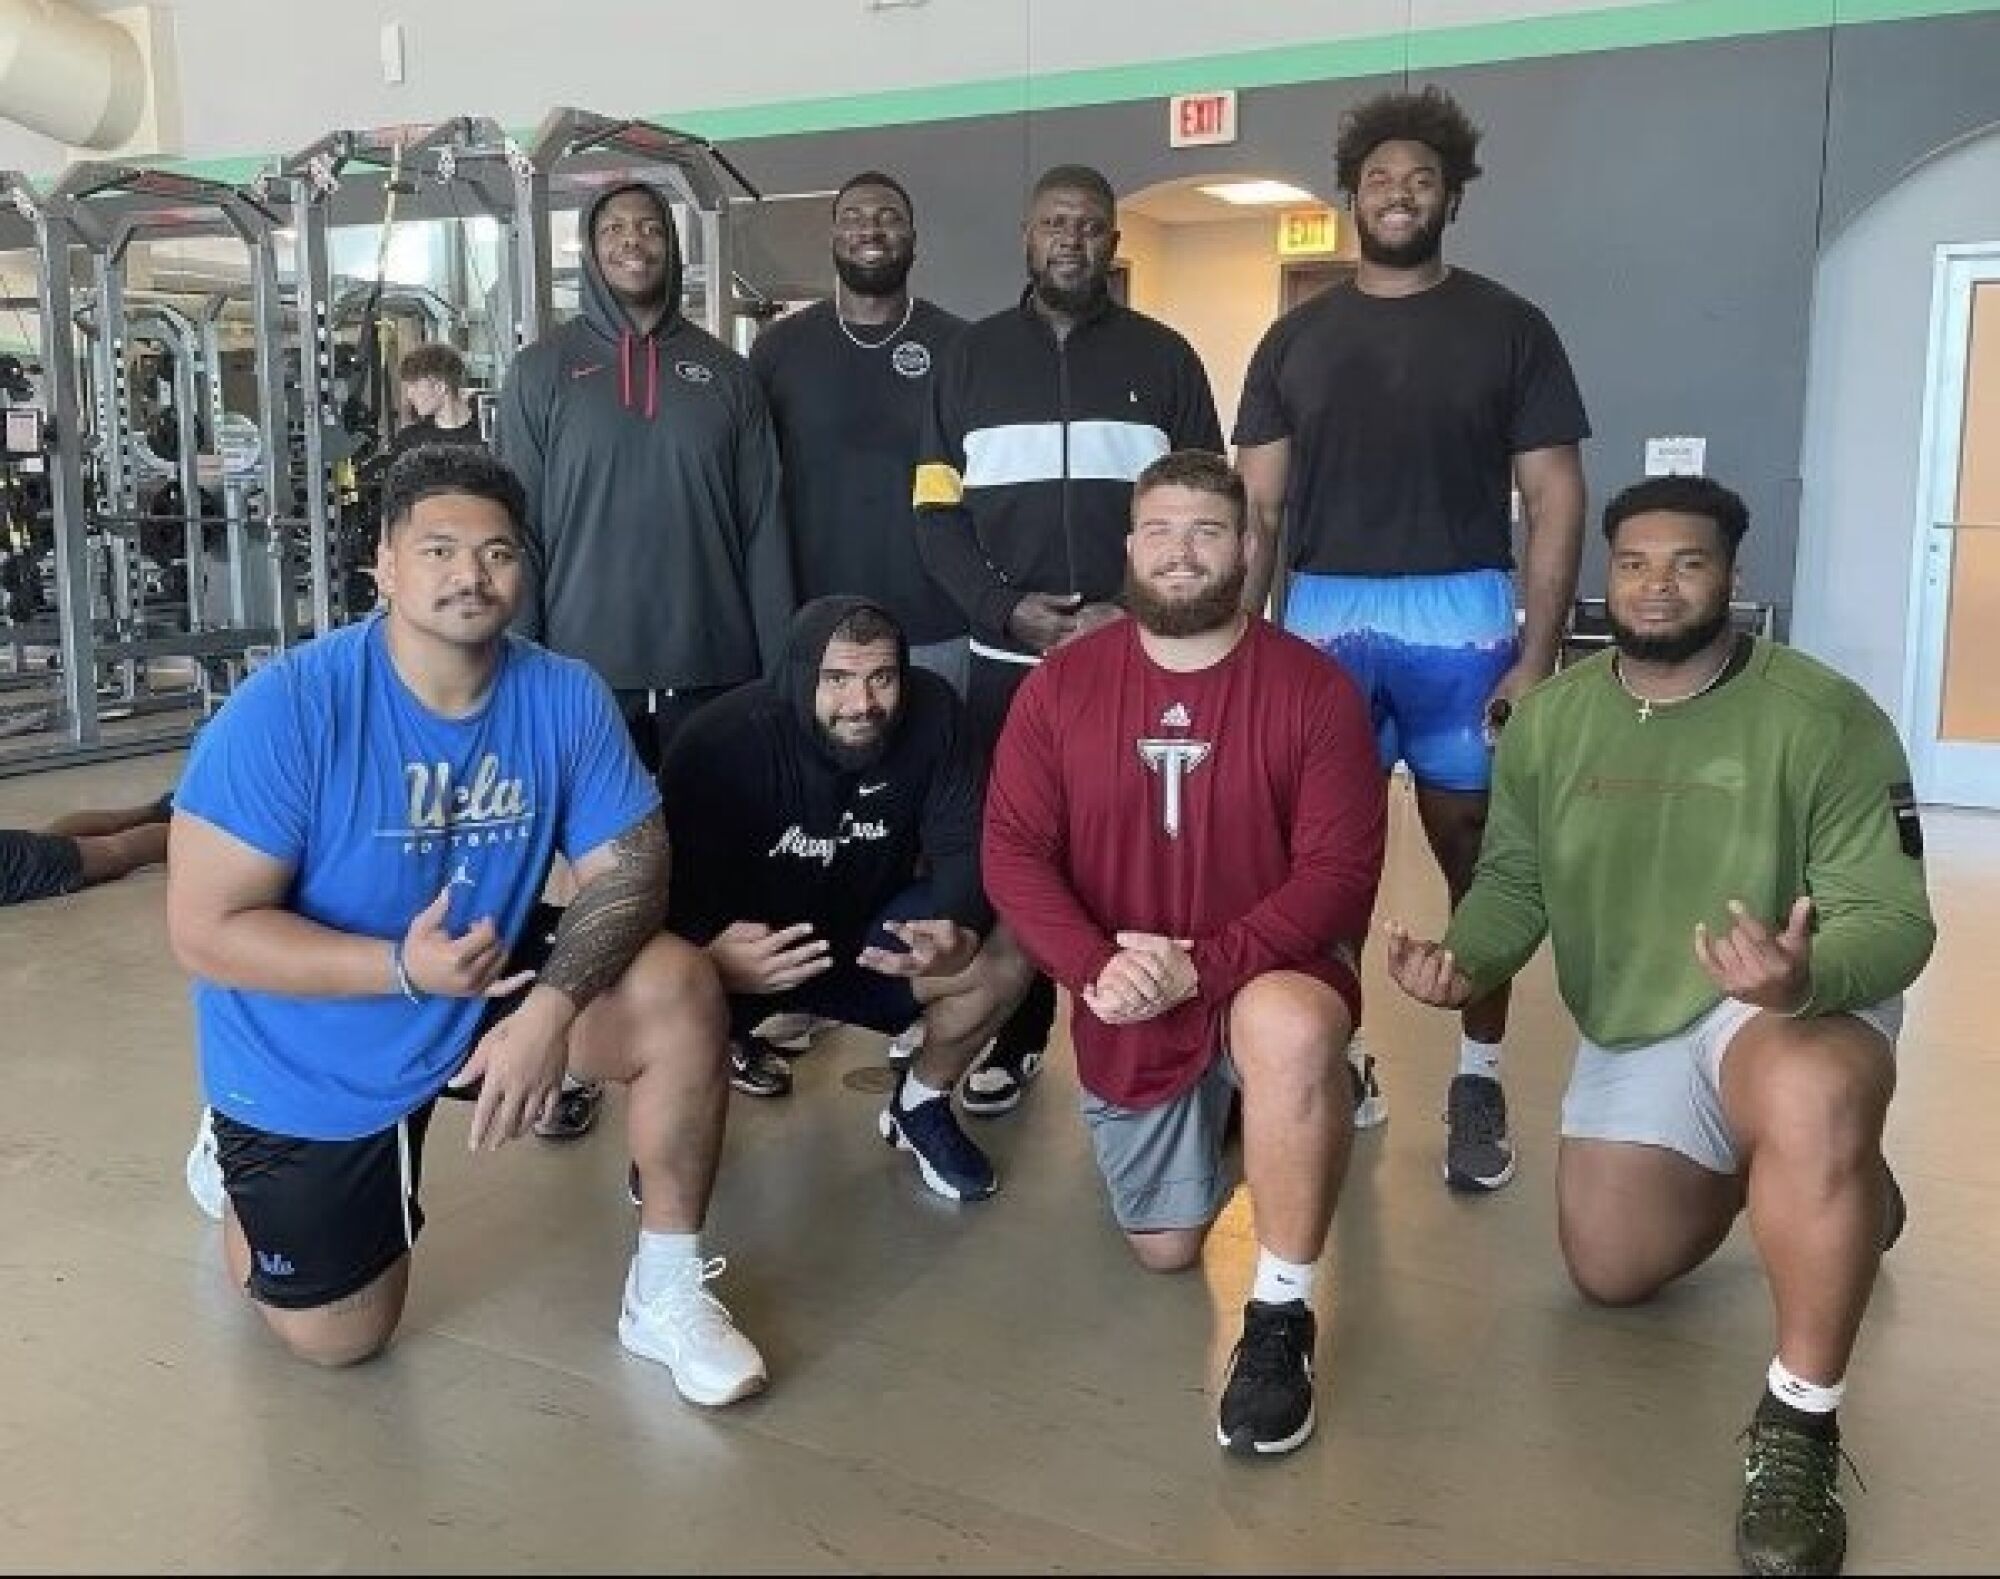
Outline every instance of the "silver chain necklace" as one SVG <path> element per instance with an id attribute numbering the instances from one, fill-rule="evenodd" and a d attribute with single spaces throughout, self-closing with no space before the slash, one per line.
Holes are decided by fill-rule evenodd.
<path id="1" fill-rule="evenodd" d="M 1665 698 L 1648 698 L 1634 691 L 1626 680 L 1620 660 L 1622 655 L 1614 653 L 1611 663 L 1611 670 L 1620 687 L 1638 705 L 1638 717 L 1642 722 L 1650 720 L 1656 710 L 1682 705 L 1705 694 L 1716 686 L 1730 667 L 1735 655 L 1735 645 L 1732 641 L 1717 668 L 1696 688 L 1680 696 Z"/>
<path id="2" fill-rule="evenodd" d="M 850 328 L 841 311 L 841 288 L 836 284 L 834 300 L 836 322 L 844 336 L 858 348 L 868 351 L 878 350 L 890 344 L 900 336 L 910 323 L 916 300 L 913 294 L 906 296 L 906 306 L 901 319 L 889 333 L 881 339 L 873 342 L 864 340 Z"/>

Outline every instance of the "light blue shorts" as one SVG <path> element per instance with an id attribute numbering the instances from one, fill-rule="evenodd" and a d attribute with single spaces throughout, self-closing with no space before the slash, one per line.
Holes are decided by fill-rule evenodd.
<path id="1" fill-rule="evenodd" d="M 1486 569 L 1451 574 L 1373 577 L 1294 574 L 1288 588 L 1284 626 L 1337 661 L 1360 688 L 1369 708 L 1385 773 L 1403 760 L 1420 787 L 1484 794 L 1490 785 L 1491 749 L 1485 737 L 1485 709 L 1496 685 L 1516 661 L 1518 649 L 1512 579 L 1505 571 Z"/>

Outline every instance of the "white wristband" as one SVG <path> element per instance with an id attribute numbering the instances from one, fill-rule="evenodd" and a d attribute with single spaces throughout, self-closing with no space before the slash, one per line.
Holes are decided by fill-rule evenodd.
<path id="1" fill-rule="evenodd" d="M 408 973 L 403 951 L 403 940 L 397 939 L 392 942 L 392 966 L 397 986 L 405 998 L 413 1004 L 420 1004 L 424 997 L 415 988 Z"/>

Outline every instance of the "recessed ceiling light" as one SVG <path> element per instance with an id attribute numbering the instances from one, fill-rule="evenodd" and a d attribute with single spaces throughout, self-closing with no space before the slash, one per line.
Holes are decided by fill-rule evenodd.
<path id="1" fill-rule="evenodd" d="M 1224 202 L 1240 206 L 1269 205 L 1315 201 L 1313 194 L 1288 183 L 1272 180 L 1243 180 L 1230 182 L 1202 185 L 1198 189 L 1205 194 Z"/>

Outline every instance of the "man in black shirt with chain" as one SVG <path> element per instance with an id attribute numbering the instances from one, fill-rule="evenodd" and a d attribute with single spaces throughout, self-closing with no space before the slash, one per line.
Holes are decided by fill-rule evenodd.
<path id="1" fill-rule="evenodd" d="M 910 492 L 934 372 L 964 321 L 909 292 L 908 279 L 916 254 L 915 205 L 892 175 L 867 170 L 845 181 L 832 203 L 831 257 L 836 277 L 832 299 L 788 315 L 756 339 L 749 358 L 769 402 L 783 465 L 783 501 L 800 599 L 859 594 L 881 602 L 910 642 L 912 663 L 943 675 L 963 697 L 968 663 L 965 616 L 928 572 L 918 551 Z"/>

